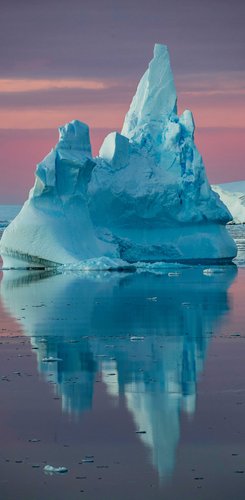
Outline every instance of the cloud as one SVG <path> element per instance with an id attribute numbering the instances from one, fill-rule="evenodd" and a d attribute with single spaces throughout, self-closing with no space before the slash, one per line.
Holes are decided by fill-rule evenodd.
<path id="1" fill-rule="evenodd" d="M 72 106 L 79 105 L 77 106 L 85 105 L 85 106 L 98 104 L 98 107 L 102 105 L 106 107 L 109 104 L 119 105 L 123 103 L 127 103 L 129 104 L 135 92 L 136 85 L 130 85 L 126 82 L 121 85 L 118 85 L 114 82 L 105 82 L 102 88 L 98 89 L 84 88 L 56 88 L 52 87 L 44 90 L 14 92 L 0 92 L 0 109 L 10 108 L 9 109 L 43 107 L 41 108 Z"/>
<path id="2" fill-rule="evenodd" d="M 209 71 L 217 69 L 226 71 L 244 69 L 244 53 L 245 33 L 244 26 L 245 2 L 241 0 L 207 0 L 202 2 L 195 0 L 126 0 L 122 1 L 116 0 L 72 0 L 72 4 L 65 0 L 40 1 L 35 0 L 1 0 L 0 33 L 0 44 L 1 58 L 0 73 L 3 78 L 11 76 L 22 77 L 55 77 L 84 78 L 91 77 L 99 79 L 110 76 L 137 78 L 145 68 L 151 56 L 154 42 L 166 43 L 170 49 L 175 72 L 182 73 L 193 71 Z"/>
<path id="3" fill-rule="evenodd" d="M 97 90 L 104 89 L 108 87 L 108 83 L 102 82 L 104 81 L 73 79 L 33 79 L 29 78 L 21 79 L 16 78 L 14 79 L 0 79 L 0 93 L 12 93 L 33 92 L 47 90 L 70 89 L 80 89 Z"/>
<path id="4" fill-rule="evenodd" d="M 177 76 L 176 82 L 182 94 L 210 95 L 215 94 L 244 95 L 245 91 L 245 71 L 212 71 L 208 72 L 188 73 Z"/>
<path id="5" fill-rule="evenodd" d="M 30 107 L 24 110 L 20 108 L 18 109 L 0 108 L 0 129 L 33 129 L 31 128 L 41 129 L 45 128 L 50 129 L 55 129 L 59 126 L 68 122 L 74 119 L 78 119 L 88 124 L 92 130 L 92 128 L 102 128 L 106 127 L 116 131 L 122 127 L 123 120 L 127 110 L 127 105 L 124 104 L 115 106 L 114 104 L 106 105 L 102 103 L 99 107 L 97 104 L 78 105 L 53 107 Z"/>
<path id="6" fill-rule="evenodd" d="M 0 107 L 0 128 L 29 129 L 55 128 L 75 118 L 88 123 L 91 129 L 105 127 L 120 131 L 125 116 L 135 91 L 136 85 L 126 79 L 96 81 L 91 78 L 87 80 L 80 80 L 32 79 L 28 80 L 16 79 L 10 80 L 12 84 L 12 91 L 6 92 L 8 85 L 1 86 L 2 79 L 0 82 Z M 192 109 L 197 127 L 245 127 L 245 91 L 241 73 L 232 72 L 228 74 L 217 73 L 197 75 L 192 73 L 189 78 L 185 77 L 177 78 L 178 107 L 180 113 L 185 109 Z"/>

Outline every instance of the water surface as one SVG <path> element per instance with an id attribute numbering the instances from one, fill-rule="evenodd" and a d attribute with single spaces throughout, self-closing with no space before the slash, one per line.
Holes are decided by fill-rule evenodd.
<path id="1" fill-rule="evenodd" d="M 7 271 L 1 274 L 0 293 L 1 300 L 0 387 L 1 402 L 0 417 L 0 498 L 7 500 L 72 499 L 129 500 L 188 499 L 217 500 L 244 499 L 245 483 L 245 431 L 244 424 L 245 390 L 244 271 L 243 266 L 244 233 L 243 225 L 232 229 L 239 242 L 238 268 L 234 265 L 209 268 L 198 266 L 153 273 L 64 273 Z M 45 464 L 67 467 L 68 473 L 48 475 L 43 471 Z"/>

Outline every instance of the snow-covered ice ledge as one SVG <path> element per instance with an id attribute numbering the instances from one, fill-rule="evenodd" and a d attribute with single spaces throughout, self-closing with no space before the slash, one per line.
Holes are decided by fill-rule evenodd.
<path id="1" fill-rule="evenodd" d="M 154 56 L 140 82 L 124 122 L 122 133 L 113 132 L 106 137 L 100 151 L 99 157 L 92 157 L 88 125 L 76 120 L 60 128 L 59 142 L 37 167 L 35 184 L 20 213 L 4 232 L 0 245 L 4 266 L 15 267 L 50 267 L 59 265 L 74 266 L 84 263 L 91 269 L 121 268 L 135 262 L 169 262 L 222 263 L 231 261 L 237 254 L 236 245 L 224 226 L 232 219 L 231 214 L 211 188 L 207 179 L 203 162 L 194 142 L 194 120 L 191 112 L 187 110 L 179 117 L 177 113 L 177 97 L 167 47 L 156 43 L 154 50 Z"/>

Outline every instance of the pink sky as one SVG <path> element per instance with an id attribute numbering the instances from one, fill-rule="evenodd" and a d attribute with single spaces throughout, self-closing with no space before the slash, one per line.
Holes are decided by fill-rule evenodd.
<path id="1" fill-rule="evenodd" d="M 126 0 L 122 3 L 111 0 L 104 0 L 102 9 L 100 0 L 91 0 L 85 3 L 80 0 L 73 0 L 71 9 L 68 2 L 61 0 L 49 2 L 23 2 L 12 0 L 1 5 L 0 28 L 1 37 L 0 76 L 0 203 L 24 202 L 33 183 L 35 166 L 40 162 L 57 140 L 57 127 L 73 119 L 78 119 L 87 123 L 90 128 L 93 153 L 97 154 L 104 137 L 111 130 L 121 130 L 124 117 L 135 91 L 138 82 L 149 62 L 155 42 L 168 44 L 177 89 L 179 112 L 189 108 L 193 112 L 196 125 L 196 142 L 203 157 L 210 182 L 215 183 L 244 179 L 245 135 L 245 66 L 244 62 L 245 34 L 244 25 L 245 3 L 238 0 L 230 2 L 208 0 L 204 2 L 171 0 Z"/>
<path id="2" fill-rule="evenodd" d="M 92 82 L 93 88 L 90 92 L 89 99 L 81 104 L 45 106 L 29 104 L 28 100 L 24 108 L 0 107 L 0 173 L 1 177 L 0 192 L 1 203 L 24 202 L 33 183 L 35 167 L 55 144 L 58 138 L 57 126 L 75 118 L 81 119 L 89 124 L 92 146 L 94 155 L 98 154 L 101 143 L 108 132 L 112 130 L 120 130 L 130 102 L 130 93 L 134 94 L 134 89 L 129 88 L 127 95 L 116 102 L 117 87 L 112 85 L 110 93 L 100 97 L 93 101 L 99 89 L 111 87 L 107 82 Z M 244 135 L 245 125 L 245 101 L 243 93 L 227 89 L 215 93 L 211 91 L 179 91 L 179 113 L 188 107 L 193 111 L 196 125 L 196 143 L 204 159 L 210 183 L 218 183 L 245 179 L 244 167 L 245 147 Z M 26 81 L 27 88 L 31 88 L 33 82 Z M 11 87 L 16 90 L 16 86 L 21 82 L 14 82 Z M 42 82 L 36 82 L 36 86 L 42 89 Z M 184 84 L 180 82 L 178 86 L 184 88 Z M 60 82 L 60 88 L 64 87 L 64 83 Z M 35 88 L 34 94 L 40 95 Z M 0 82 L 0 97 L 1 95 L 1 80 Z M 92 84 L 88 81 L 87 86 Z"/>

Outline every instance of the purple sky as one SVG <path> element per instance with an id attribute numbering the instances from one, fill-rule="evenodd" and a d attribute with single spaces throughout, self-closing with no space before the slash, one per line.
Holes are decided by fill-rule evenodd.
<path id="1" fill-rule="evenodd" d="M 205 161 L 210 181 L 215 182 L 244 179 L 244 174 L 245 82 L 245 2 L 241 0 L 211 0 L 206 2 L 199 0 L 135 0 L 120 2 L 116 0 L 48 0 L 1 0 L 0 31 L 0 203 L 23 201 L 32 184 L 35 165 L 55 142 L 57 126 L 71 119 L 77 118 L 88 123 L 92 129 L 91 134 L 95 154 L 107 129 L 120 129 L 126 112 L 138 81 L 148 65 L 155 42 L 165 43 L 169 46 L 179 99 L 179 109 L 189 108 L 193 110 L 197 128 L 197 142 Z"/>

